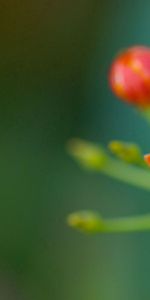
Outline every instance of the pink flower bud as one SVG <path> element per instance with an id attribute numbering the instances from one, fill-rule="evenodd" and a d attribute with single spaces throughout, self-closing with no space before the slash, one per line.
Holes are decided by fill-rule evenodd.
<path id="1" fill-rule="evenodd" d="M 109 74 L 109 79 L 110 85 L 114 93 L 121 99 L 129 103 L 137 106 L 141 108 L 145 108 L 150 107 L 150 48 L 142 46 L 135 46 L 137 47 L 132 47 L 124 51 L 117 56 L 114 60 L 111 66 Z"/>

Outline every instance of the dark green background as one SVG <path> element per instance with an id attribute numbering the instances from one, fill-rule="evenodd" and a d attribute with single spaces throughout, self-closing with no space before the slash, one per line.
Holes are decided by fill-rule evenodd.
<path id="1" fill-rule="evenodd" d="M 46 300 L 50 299 L 79 300 L 132 300 L 149 299 L 150 289 L 149 283 L 150 271 L 150 234 L 141 234 L 87 237 L 73 231 L 66 226 L 65 219 L 69 212 L 80 209 L 96 209 L 106 216 L 121 216 L 149 212 L 150 208 L 150 197 L 148 193 L 111 180 L 101 175 L 82 172 L 66 153 L 65 144 L 70 137 L 79 137 L 106 144 L 111 139 L 120 139 L 137 142 L 143 147 L 143 151 L 148 152 L 150 148 L 148 125 L 130 107 L 116 100 L 109 90 L 107 80 L 108 69 L 114 55 L 121 49 L 134 44 L 150 45 L 150 1 L 87 0 L 65 1 L 57 0 L 50 1 L 0 0 L 0 183 L 0 299 L 33 299 Z"/>

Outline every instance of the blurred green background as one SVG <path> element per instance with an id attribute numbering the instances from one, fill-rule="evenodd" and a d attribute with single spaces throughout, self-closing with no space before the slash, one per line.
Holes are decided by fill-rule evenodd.
<path id="1" fill-rule="evenodd" d="M 149 299 L 150 289 L 149 281 L 150 271 L 150 234 L 105 235 L 93 237 L 83 236 L 67 227 L 65 223 L 66 215 L 74 210 L 87 209 L 99 210 L 106 217 L 131 215 L 150 211 L 150 194 L 107 178 L 99 174 L 92 174 L 81 171 L 66 153 L 65 145 L 69 138 L 78 137 L 106 144 L 111 139 L 120 139 L 140 143 L 144 152 L 150 151 L 149 128 L 142 118 L 139 118 L 132 108 L 116 100 L 108 88 L 107 75 L 109 66 L 115 54 L 123 48 L 136 44 L 150 45 L 150 1 L 85 0 L 23 1 L 0 0 L 0 7 L 0 156 L 0 284 L 0 299 L 5 300 L 35 300 L 59 299 L 72 300 L 120 300 Z"/>

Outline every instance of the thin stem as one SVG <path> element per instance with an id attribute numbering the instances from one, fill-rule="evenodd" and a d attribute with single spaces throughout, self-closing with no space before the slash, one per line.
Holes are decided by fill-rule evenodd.
<path id="1" fill-rule="evenodd" d="M 143 116 L 145 120 L 149 123 L 150 123 L 150 109 L 144 109 L 146 110 L 141 110 L 139 111 L 142 116 L 142 118 Z"/>
<path id="2" fill-rule="evenodd" d="M 111 158 L 109 158 L 104 166 L 100 168 L 100 172 L 101 172 L 108 176 L 123 182 L 146 190 L 150 190 L 150 171 L 145 169 L 144 169 L 134 166 L 129 165 L 121 161 Z"/>
<path id="3" fill-rule="evenodd" d="M 150 214 L 147 214 L 139 216 L 124 217 L 120 218 L 108 219 L 104 219 L 98 214 L 94 212 L 90 211 L 78 211 L 80 212 L 75 212 L 71 214 L 67 217 L 67 222 L 69 226 L 80 231 L 84 233 L 92 234 L 103 233 L 126 233 L 135 232 L 150 231 Z"/>
<path id="4" fill-rule="evenodd" d="M 128 232 L 133 232 L 146 231 L 150 231 L 150 214 L 145 215 L 141 216 L 130 217 L 108 220 L 104 221 L 106 222 L 106 227 L 105 232 L 111 233 Z"/>
<path id="5" fill-rule="evenodd" d="M 110 177 L 131 185 L 150 191 L 150 169 L 147 167 L 139 167 L 135 165 L 132 165 L 121 160 L 114 158 L 107 154 L 105 149 L 100 146 L 96 146 L 91 143 L 79 139 L 75 139 L 70 142 L 68 149 L 70 154 L 74 157 L 81 167 L 97 172 L 101 172 L 106 175 Z M 143 160 L 144 163 L 144 157 Z"/>

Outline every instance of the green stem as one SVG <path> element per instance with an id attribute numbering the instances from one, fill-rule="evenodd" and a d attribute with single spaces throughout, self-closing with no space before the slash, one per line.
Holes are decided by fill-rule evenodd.
<path id="1" fill-rule="evenodd" d="M 91 143 L 78 139 L 74 139 L 69 146 L 69 152 L 79 164 L 82 167 L 96 172 L 100 172 L 110 177 L 131 185 L 150 191 L 150 170 L 145 163 L 145 167 L 137 167 L 139 166 L 129 164 L 121 160 L 113 158 L 108 154 L 106 152 L 101 146 L 96 146 Z M 144 163 L 144 157 L 143 160 Z"/>
<path id="2" fill-rule="evenodd" d="M 141 216 L 135 216 L 118 218 L 110 219 L 104 219 L 98 214 L 94 212 L 90 211 L 78 211 L 80 212 L 75 212 L 71 214 L 67 217 L 67 222 L 69 226 L 80 231 L 84 233 L 94 234 L 101 233 L 126 233 L 135 232 L 150 231 L 150 214 L 146 214 Z"/>
<path id="3" fill-rule="evenodd" d="M 143 116 L 141 117 L 145 117 L 144 118 L 148 123 L 150 123 L 150 109 L 146 109 L 144 110 L 140 110 L 139 113 Z"/>
<path id="4" fill-rule="evenodd" d="M 129 165 L 121 161 L 111 158 L 109 158 L 102 168 L 101 166 L 100 168 L 100 172 L 110 177 L 131 185 L 134 186 L 150 191 L 150 171 L 145 169 L 144 169 L 134 166 Z"/>
<path id="5" fill-rule="evenodd" d="M 115 219 L 106 220 L 105 223 L 106 223 L 105 232 L 111 233 L 128 232 L 133 232 L 146 231 L 150 231 L 150 214 L 145 215 L 141 216 L 130 217 Z M 100 230 L 101 232 L 101 228 L 99 228 Z"/>

